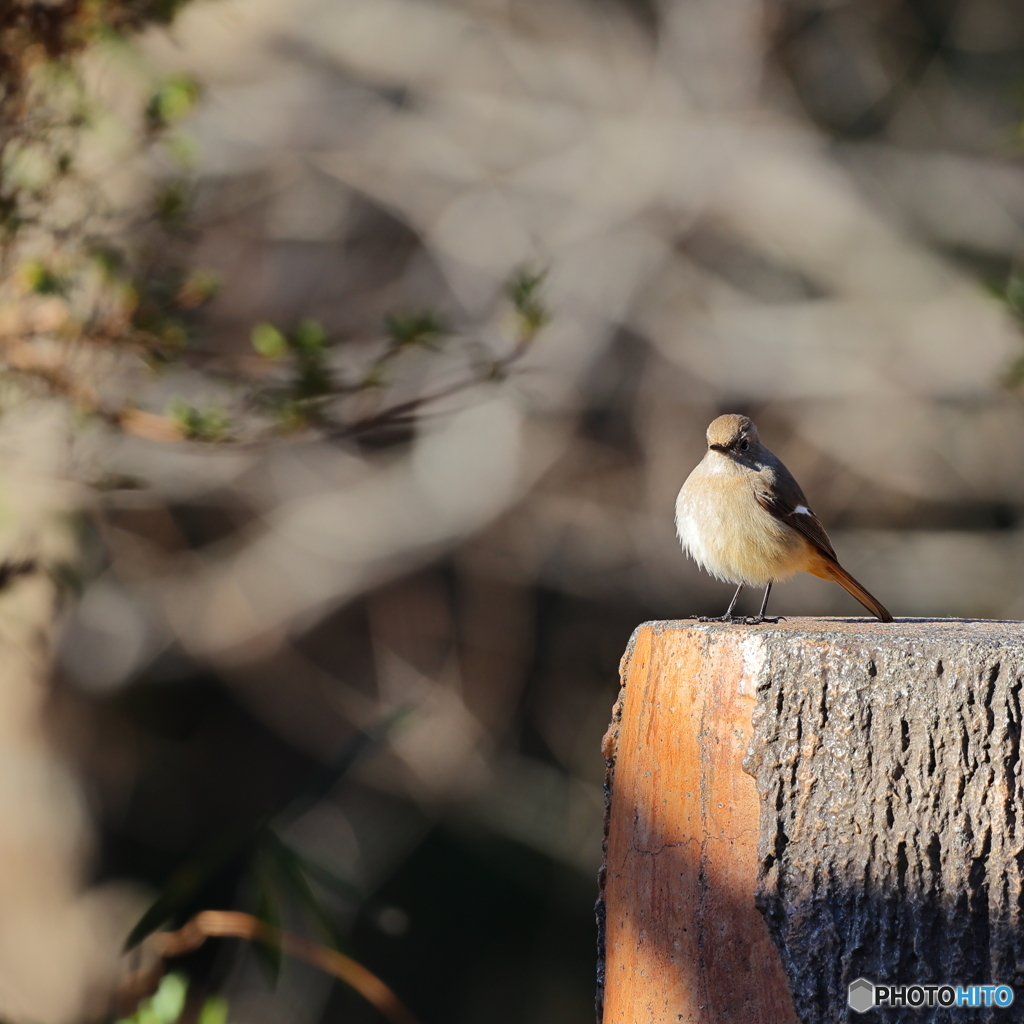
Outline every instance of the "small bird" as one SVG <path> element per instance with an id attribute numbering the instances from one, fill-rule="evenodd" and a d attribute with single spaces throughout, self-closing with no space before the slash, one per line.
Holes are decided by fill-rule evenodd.
<path id="1" fill-rule="evenodd" d="M 721 621 L 729 621 L 743 586 L 765 586 L 764 597 L 756 622 L 763 622 L 772 584 L 788 578 L 800 570 L 836 582 L 883 622 L 893 622 L 893 617 L 881 603 L 841 567 L 826 532 L 810 508 L 801 488 L 781 461 L 761 444 L 756 426 L 747 416 L 728 414 L 717 417 L 707 429 L 708 452 L 682 485 L 676 504 L 676 528 L 684 551 L 713 576 L 738 586 Z"/>

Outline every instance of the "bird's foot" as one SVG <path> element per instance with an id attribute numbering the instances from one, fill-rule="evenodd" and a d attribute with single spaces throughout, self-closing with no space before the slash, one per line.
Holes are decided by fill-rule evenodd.
<path id="1" fill-rule="evenodd" d="M 753 625 L 764 623 L 777 623 L 786 620 L 782 617 L 739 616 L 733 615 L 711 616 L 698 615 L 686 616 L 684 621 L 693 621 L 703 623 L 719 623 Z"/>
<path id="2" fill-rule="evenodd" d="M 683 621 L 694 621 L 704 623 L 721 623 L 743 625 L 757 625 L 765 623 L 774 624 L 786 621 L 785 617 L 749 616 L 689 616 Z"/>

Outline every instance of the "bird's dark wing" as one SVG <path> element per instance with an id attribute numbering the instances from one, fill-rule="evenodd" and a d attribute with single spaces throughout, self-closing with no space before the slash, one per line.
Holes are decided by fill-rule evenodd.
<path id="1" fill-rule="evenodd" d="M 783 464 L 775 459 L 754 476 L 754 491 L 758 503 L 776 518 L 801 533 L 820 551 L 833 561 L 837 561 L 837 556 L 823 527 L 808 505 L 807 500 L 798 484 Z"/>

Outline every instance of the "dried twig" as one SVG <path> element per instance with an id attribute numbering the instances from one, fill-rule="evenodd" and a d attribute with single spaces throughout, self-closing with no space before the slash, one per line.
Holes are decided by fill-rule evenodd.
<path id="1" fill-rule="evenodd" d="M 519 360 L 526 354 L 541 323 L 538 323 L 519 339 L 514 349 L 509 354 L 490 363 L 484 372 L 463 378 L 435 392 L 401 402 L 346 424 L 334 426 L 326 435 L 335 440 L 359 436 L 375 429 L 415 422 L 414 414 L 424 407 L 487 382 L 504 380 Z"/>
<path id="2" fill-rule="evenodd" d="M 195 915 L 178 931 L 154 935 L 159 954 L 167 958 L 179 956 L 196 949 L 210 937 L 235 937 L 263 943 L 313 965 L 347 983 L 373 1005 L 393 1024 L 419 1024 L 416 1018 L 383 981 L 356 961 L 339 952 L 290 932 L 275 927 L 249 914 L 241 912 L 208 910 Z"/>

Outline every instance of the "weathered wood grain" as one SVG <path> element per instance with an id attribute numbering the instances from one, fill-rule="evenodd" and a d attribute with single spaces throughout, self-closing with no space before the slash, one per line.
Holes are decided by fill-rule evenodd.
<path id="1" fill-rule="evenodd" d="M 622 662 L 623 690 L 605 744 L 612 790 L 603 881 L 604 921 L 604 1024 L 708 1024 L 727 1021 L 739 1024 L 788 1024 L 795 1020 L 779 960 L 753 899 L 757 873 L 758 804 L 753 782 L 740 768 L 749 742 L 761 641 L 712 627 L 654 623 L 639 627 Z"/>

